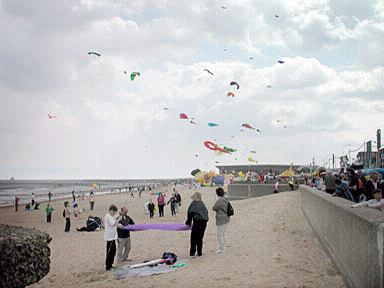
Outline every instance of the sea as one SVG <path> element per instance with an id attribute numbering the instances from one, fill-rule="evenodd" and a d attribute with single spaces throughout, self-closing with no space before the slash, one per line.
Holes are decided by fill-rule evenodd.
<path id="1" fill-rule="evenodd" d="M 156 187 L 162 185 L 182 183 L 183 179 L 155 179 L 139 180 L 135 180 L 0 180 L 0 206 L 5 206 L 14 205 L 16 195 L 20 198 L 20 204 L 25 204 L 30 202 L 32 198 L 32 193 L 34 193 L 37 202 L 47 201 L 49 190 L 52 194 L 52 199 L 63 199 L 71 196 L 72 191 L 75 191 L 75 195 L 86 195 L 93 191 L 94 191 L 95 195 L 106 194 L 116 192 L 126 192 L 128 186 L 137 191 L 140 187 L 144 187 L 148 188 L 149 186 Z"/>

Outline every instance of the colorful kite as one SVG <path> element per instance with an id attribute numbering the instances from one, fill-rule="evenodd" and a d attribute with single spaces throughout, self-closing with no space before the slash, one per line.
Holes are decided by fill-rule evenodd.
<path id="1" fill-rule="evenodd" d="M 232 92 L 228 92 L 227 95 L 227 97 L 231 97 L 229 96 L 233 97 L 236 95 Z"/>
<path id="2" fill-rule="evenodd" d="M 253 157 L 248 157 L 248 161 L 251 162 L 257 163 L 258 161 L 252 158 Z"/>
<path id="3" fill-rule="evenodd" d="M 179 115 L 180 119 L 188 119 L 188 116 L 186 114 L 182 113 Z"/>
<path id="4" fill-rule="evenodd" d="M 138 72 L 133 72 L 130 74 L 130 78 L 132 82 L 136 77 L 136 76 L 140 76 L 140 73 Z"/>
<path id="5" fill-rule="evenodd" d="M 202 171 L 199 169 L 193 169 L 195 170 L 191 171 L 191 175 L 194 176 L 198 173 Z"/>
<path id="6" fill-rule="evenodd" d="M 237 91 L 240 87 L 239 84 L 237 82 L 233 81 L 231 83 L 230 81 L 230 86 L 236 85 L 235 86 L 237 87 Z"/>
<path id="7" fill-rule="evenodd" d="M 224 146 L 224 148 L 223 149 L 227 151 L 232 153 L 233 152 L 237 151 L 237 149 L 235 149 Z"/>
<path id="8" fill-rule="evenodd" d="M 89 53 L 88 51 L 88 55 L 95 55 L 99 57 L 102 55 L 99 53 L 90 51 Z"/>
<path id="9" fill-rule="evenodd" d="M 243 125 L 242 123 L 242 127 L 254 130 L 257 130 L 249 124 L 248 123 L 244 123 Z"/>
<path id="10" fill-rule="evenodd" d="M 210 127 L 215 127 L 220 126 L 216 123 L 209 122 L 208 125 Z"/>
<path id="11" fill-rule="evenodd" d="M 211 150 L 221 152 L 221 153 L 225 153 L 230 154 L 230 152 L 221 147 L 215 143 L 210 141 L 205 141 L 204 144 L 205 147 Z"/>

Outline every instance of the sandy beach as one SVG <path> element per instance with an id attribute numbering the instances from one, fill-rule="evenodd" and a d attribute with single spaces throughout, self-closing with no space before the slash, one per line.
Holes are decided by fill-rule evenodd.
<path id="1" fill-rule="evenodd" d="M 51 224 L 45 223 L 44 203 L 38 211 L 25 212 L 22 207 L 15 213 L 13 207 L 0 208 L 0 223 L 36 228 L 49 233 L 52 238 L 51 247 L 51 266 L 50 273 L 38 283 L 30 287 L 208 287 L 346 287 L 340 274 L 326 254 L 307 223 L 300 208 L 300 197 L 299 192 L 281 193 L 253 199 L 232 202 L 235 211 L 227 230 L 226 252 L 216 255 L 217 246 L 215 216 L 211 208 L 216 198 L 214 188 L 201 188 L 203 199 L 209 211 L 210 217 L 204 239 L 203 256 L 189 259 L 188 254 L 190 232 L 143 231 L 131 233 L 132 247 L 129 264 L 160 258 L 164 251 L 174 252 L 181 258 L 188 259 L 187 266 L 166 274 L 116 280 L 111 272 L 105 272 L 105 243 L 103 239 L 104 231 L 90 232 L 77 232 L 74 228 L 84 226 L 88 213 L 89 205 L 87 200 L 80 201 L 80 207 L 88 209 L 77 218 L 72 217 L 71 232 L 64 234 L 63 201 L 53 201 L 55 210 Z M 165 218 L 158 218 L 158 213 L 152 220 L 144 211 L 144 204 L 149 195 L 147 190 L 141 199 L 133 199 L 126 193 L 96 196 L 95 208 L 92 214 L 104 218 L 110 204 L 114 204 L 120 207 L 126 204 L 130 215 L 136 223 L 185 222 L 187 207 L 191 201 L 190 197 L 194 190 L 182 189 L 180 193 L 182 197 L 182 205 L 177 216 L 172 217 L 169 205 L 165 207 Z M 161 188 L 170 196 L 171 188 Z"/>

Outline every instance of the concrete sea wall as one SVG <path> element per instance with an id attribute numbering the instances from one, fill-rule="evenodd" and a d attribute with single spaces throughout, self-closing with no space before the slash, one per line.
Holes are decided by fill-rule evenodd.
<path id="1" fill-rule="evenodd" d="M 384 211 L 380 211 L 375 209 L 365 207 L 357 208 L 351 208 L 352 202 L 338 197 L 334 197 L 324 192 L 319 191 L 301 185 L 299 189 L 301 195 L 302 209 L 308 222 L 342 274 L 348 286 L 355 288 L 367 287 L 376 288 L 384 288 Z"/>
<path id="2" fill-rule="evenodd" d="M 267 196 L 265 195 L 273 194 L 274 188 L 274 184 L 257 184 L 254 183 L 250 184 L 232 184 L 228 185 L 228 194 L 230 199 L 233 200 L 238 200 L 256 197 Z M 288 184 L 283 184 L 279 186 L 279 192 L 282 192 L 291 191 L 291 189 Z"/>

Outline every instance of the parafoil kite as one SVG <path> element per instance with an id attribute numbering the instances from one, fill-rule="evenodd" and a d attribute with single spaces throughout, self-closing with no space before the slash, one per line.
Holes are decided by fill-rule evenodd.
<path id="1" fill-rule="evenodd" d="M 239 84 L 237 82 L 233 81 L 231 83 L 230 81 L 230 86 L 231 86 L 235 85 L 237 88 L 238 90 L 240 88 Z"/>
<path id="2" fill-rule="evenodd" d="M 250 129 L 257 130 L 249 124 L 248 123 L 244 123 L 243 125 L 242 123 L 242 127 Z"/>
<path id="3" fill-rule="evenodd" d="M 227 94 L 227 98 L 228 97 L 232 96 L 233 98 L 235 96 L 233 92 L 228 92 Z"/>
<path id="4" fill-rule="evenodd" d="M 220 126 L 216 123 L 209 122 L 208 125 L 210 127 L 215 127 Z"/>
<path id="5" fill-rule="evenodd" d="M 212 72 L 207 69 L 205 69 L 203 70 L 209 73 L 209 74 L 214 75 Z"/>
<path id="6" fill-rule="evenodd" d="M 182 113 L 179 115 L 180 119 L 188 119 L 188 116 L 186 114 Z"/>
<path id="7" fill-rule="evenodd" d="M 133 72 L 130 74 L 130 78 L 132 82 L 136 77 L 136 76 L 140 76 L 140 73 L 138 72 Z"/>
<path id="8" fill-rule="evenodd" d="M 91 51 L 87 53 L 89 54 L 87 55 L 95 55 L 99 57 L 101 56 L 101 54 L 96 52 Z"/>
<path id="9" fill-rule="evenodd" d="M 277 63 L 284 64 L 285 62 L 280 60 L 276 62 L 279 62 Z"/>

